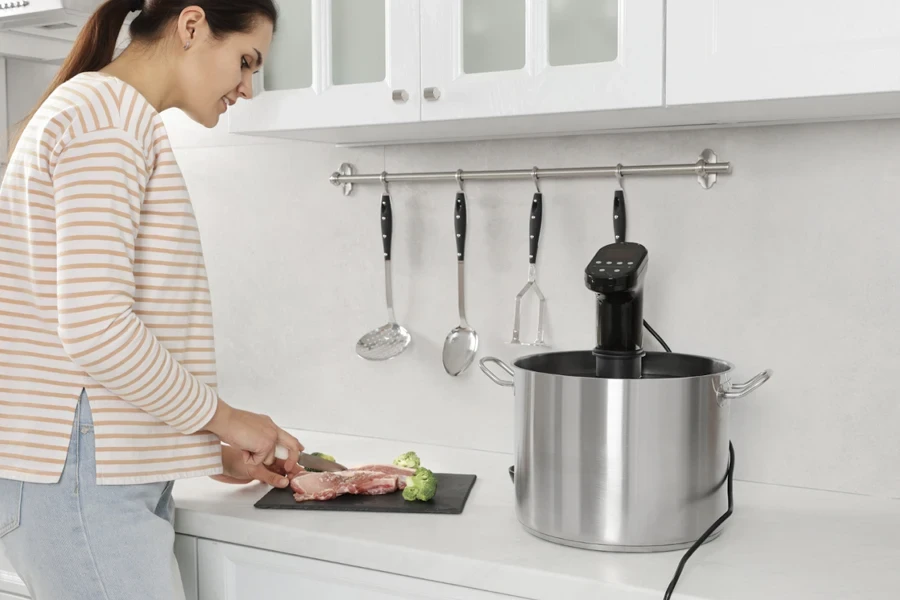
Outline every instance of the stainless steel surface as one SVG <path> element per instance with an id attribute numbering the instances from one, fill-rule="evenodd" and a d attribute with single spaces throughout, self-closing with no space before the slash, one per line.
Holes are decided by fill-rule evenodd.
<path id="1" fill-rule="evenodd" d="M 506 387 L 514 387 L 514 383 L 512 379 L 503 379 L 492 372 L 487 365 L 491 363 L 498 365 L 501 368 L 512 378 L 515 374 L 511 367 L 501 360 L 491 356 L 482 358 L 479 362 L 480 368 L 492 381 L 498 385 Z"/>
<path id="2" fill-rule="evenodd" d="M 516 345 L 531 346 L 546 346 L 544 339 L 544 320 L 546 305 L 546 298 L 538 286 L 536 279 L 536 266 L 533 264 L 529 264 L 528 278 L 526 283 L 516 296 L 514 315 L 514 322 L 511 343 Z M 521 301 L 530 289 L 533 289 L 538 299 L 538 324 L 534 342 L 523 342 L 520 338 Z"/>
<path id="3" fill-rule="evenodd" d="M 512 180 L 539 177 L 543 179 L 586 177 L 607 177 L 643 175 L 687 175 L 696 176 L 704 190 L 713 186 L 718 175 L 731 173 L 731 162 L 719 162 L 715 154 L 709 149 L 703 151 L 700 158 L 695 163 L 648 165 L 625 165 L 539 169 L 535 167 L 530 169 L 432 172 L 404 173 L 387 173 L 387 181 L 392 182 L 402 181 L 409 182 L 457 180 L 457 173 L 462 180 Z M 349 183 L 369 183 L 381 181 L 381 174 L 346 174 L 339 171 L 330 176 L 331 183 L 337 186 Z"/>
<path id="4" fill-rule="evenodd" d="M 315 469 L 321 471 L 339 471 L 346 470 L 346 467 L 338 463 L 302 452 L 299 455 L 298 464 L 308 469 Z"/>
<path id="5" fill-rule="evenodd" d="M 717 181 L 717 173 L 710 171 L 710 167 L 718 162 L 716 154 L 711 149 L 706 149 L 699 155 L 698 166 L 698 180 L 701 186 L 705 189 L 711 188 Z"/>
<path id="6" fill-rule="evenodd" d="M 349 163 L 342 163 L 338 171 L 332 174 L 332 182 L 333 184 L 342 188 L 343 195 L 349 196 L 353 188 L 353 182 L 347 181 L 334 181 L 335 176 L 345 178 L 353 176 L 354 172 L 353 166 Z M 378 177 L 378 181 L 383 181 L 383 179 L 381 173 Z"/>
<path id="7" fill-rule="evenodd" d="M 409 96 L 407 91 L 402 89 L 398 90 L 394 90 L 392 93 L 392 99 L 397 102 L 401 102 L 404 103 L 408 101 Z"/>
<path id="8" fill-rule="evenodd" d="M 768 370 L 742 385 L 730 382 L 734 365 L 717 359 L 679 354 L 648 352 L 643 361 L 643 379 L 626 380 L 595 378 L 595 360 L 591 351 L 536 354 L 516 360 L 511 368 L 515 395 L 514 421 L 515 455 L 514 481 L 517 517 L 527 531 L 549 541 L 583 548 L 624 552 L 650 552 L 682 549 L 690 546 L 726 511 L 730 400 L 756 389 L 772 375 Z M 504 365 L 498 358 L 486 357 L 481 360 L 482 369 L 494 382 L 508 386 L 510 382 L 494 375 L 486 365 Z"/>
<path id="9" fill-rule="evenodd" d="M 339 471 L 346 470 L 346 467 L 339 463 L 330 461 L 316 456 L 313 456 L 304 452 L 300 452 L 299 456 L 298 463 L 305 468 L 316 469 L 322 471 Z M 275 451 L 275 458 L 283 460 L 287 459 L 289 454 L 287 448 L 277 444 Z"/>
<path id="10" fill-rule="evenodd" d="M 356 354 L 362 358 L 375 361 L 388 360 L 401 354 L 409 345 L 411 341 L 411 335 L 405 327 L 397 323 L 393 304 L 392 285 L 392 272 L 390 254 L 385 252 L 384 268 L 385 278 L 385 293 L 388 316 L 387 323 L 363 335 L 356 344 Z M 387 186 L 385 182 L 385 192 L 387 192 Z M 383 221 L 387 217 L 382 216 Z M 383 237 L 387 236 L 383 233 Z"/>
<path id="11" fill-rule="evenodd" d="M 424 89 L 423 95 L 426 100 L 431 101 L 435 101 L 440 99 L 441 93 L 439 89 L 435 87 L 428 87 Z"/>
<path id="12" fill-rule="evenodd" d="M 458 261 L 458 287 L 459 325 L 450 332 L 445 340 L 442 353 L 442 361 L 446 372 L 453 376 L 459 375 L 471 365 L 477 352 L 479 341 L 477 332 L 468 324 L 465 311 L 464 261 Z"/>

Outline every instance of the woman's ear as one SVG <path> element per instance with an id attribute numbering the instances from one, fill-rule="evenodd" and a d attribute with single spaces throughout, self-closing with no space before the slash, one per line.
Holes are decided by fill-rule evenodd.
<path id="1" fill-rule="evenodd" d="M 206 18 L 205 11 L 201 8 L 197 6 L 191 6 L 184 9 L 180 15 L 177 24 L 177 34 L 180 41 L 185 50 L 189 49 L 193 45 L 197 43 L 197 41 L 206 37 L 208 33 L 208 25 Z"/>

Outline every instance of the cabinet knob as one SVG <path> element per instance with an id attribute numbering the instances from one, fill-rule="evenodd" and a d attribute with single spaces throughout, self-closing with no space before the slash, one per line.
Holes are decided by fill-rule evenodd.
<path id="1" fill-rule="evenodd" d="M 424 99 L 431 101 L 435 101 L 440 99 L 441 94 L 439 89 L 435 87 L 429 87 L 424 89 Z"/>
<path id="2" fill-rule="evenodd" d="M 404 103 L 408 101 L 409 97 L 408 92 L 402 89 L 392 91 L 392 99 L 396 102 L 400 102 Z"/>

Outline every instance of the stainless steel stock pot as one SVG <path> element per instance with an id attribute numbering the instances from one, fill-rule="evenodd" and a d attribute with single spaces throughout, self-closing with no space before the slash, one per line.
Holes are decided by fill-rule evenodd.
<path id="1" fill-rule="evenodd" d="M 511 366 L 491 356 L 480 360 L 481 370 L 497 384 L 514 388 L 515 450 L 514 480 L 517 518 L 530 533 L 549 541 L 588 549 L 634 552 L 666 551 L 690 547 L 727 510 L 726 477 L 729 466 L 729 414 L 731 401 L 747 395 L 771 378 L 769 369 L 743 384 L 732 383 L 733 364 L 718 359 L 676 353 L 648 352 L 642 361 L 641 379 L 608 379 L 595 376 L 596 357 L 589 350 L 535 354 L 517 359 Z M 513 378 L 507 380 L 490 369 L 489 364 L 497 365 Z M 707 539 L 721 534 L 721 527 Z"/>

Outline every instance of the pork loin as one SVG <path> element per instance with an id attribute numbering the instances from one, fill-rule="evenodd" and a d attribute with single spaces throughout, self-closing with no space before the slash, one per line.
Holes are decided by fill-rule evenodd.
<path id="1" fill-rule="evenodd" d="M 344 471 L 312 473 L 301 473 L 293 478 L 290 485 L 294 493 L 294 499 L 298 502 L 310 500 L 329 500 L 344 494 L 379 495 L 398 491 L 398 476 L 377 471 L 350 469 Z"/>

